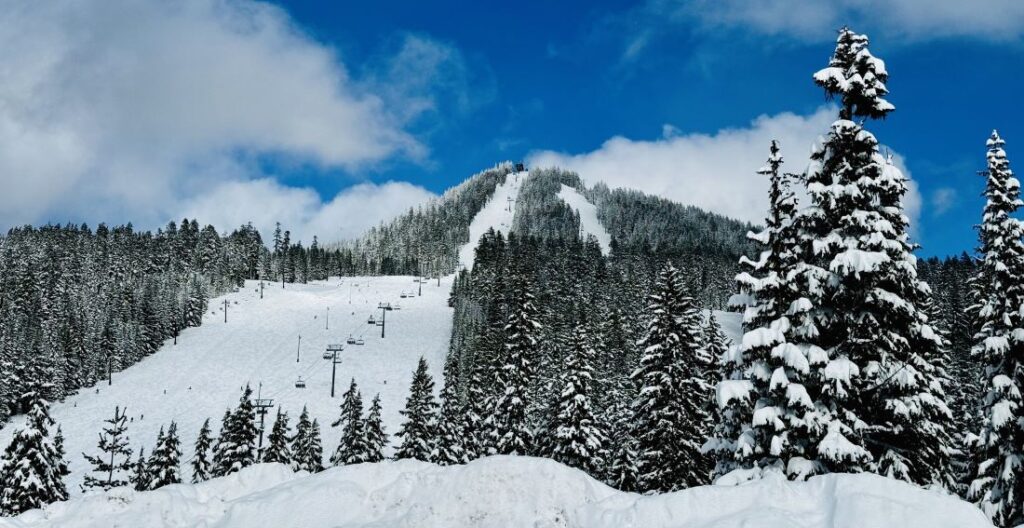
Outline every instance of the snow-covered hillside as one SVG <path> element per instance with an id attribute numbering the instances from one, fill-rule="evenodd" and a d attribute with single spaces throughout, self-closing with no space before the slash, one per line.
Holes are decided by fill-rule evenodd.
<path id="1" fill-rule="evenodd" d="M 602 252 L 605 256 L 610 252 L 611 236 L 600 222 L 597 216 L 597 208 L 575 189 L 566 185 L 562 184 L 558 195 L 567 205 L 576 210 L 580 217 L 581 228 L 584 235 L 593 235 L 597 240 L 601 247 Z"/>
<path id="2" fill-rule="evenodd" d="M 48 506 L 13 519 L 0 519 L 0 526 L 12 528 L 98 528 L 121 527 L 172 528 L 185 527 L 250 528 L 262 526 L 278 528 L 380 527 L 451 528 L 471 527 L 702 528 L 756 527 L 761 528 L 884 528 L 982 528 L 992 526 L 977 508 L 956 498 L 871 474 L 822 475 L 800 484 L 774 477 L 738 486 L 705 486 L 663 495 L 648 496 L 618 492 L 573 469 L 545 459 L 522 457 L 489 457 L 461 466 L 440 467 L 429 463 L 407 460 L 331 468 L 316 475 L 294 474 L 283 465 L 257 465 L 230 476 L 195 485 L 173 485 L 148 493 L 122 488 Z"/>
<path id="3" fill-rule="evenodd" d="M 492 228 L 496 231 L 500 231 L 506 234 L 510 231 L 515 213 L 516 200 L 522 184 L 529 177 L 529 172 L 519 172 L 506 175 L 504 183 L 498 185 L 490 199 L 486 204 L 474 217 L 469 227 L 469 242 L 459 250 L 459 264 L 467 269 L 472 269 L 477 243 L 482 235 Z"/>
<path id="4" fill-rule="evenodd" d="M 238 292 L 212 300 L 202 326 L 185 330 L 174 346 L 169 340 L 156 354 L 113 376 L 112 387 L 103 382 L 53 405 L 51 415 L 63 429 L 71 472 L 68 487 L 72 494 L 80 494 L 79 484 L 89 468 L 81 453 L 95 454 L 98 434 L 116 406 L 127 407 L 129 444 L 137 454 L 139 446 L 151 451 L 160 427 L 176 420 L 183 445 L 183 476 L 190 476 L 187 465 L 202 421 L 209 417 L 216 434 L 225 408 L 236 406 L 243 385 L 250 383 L 255 391 L 262 382 L 262 398 L 270 398 L 293 416 L 293 425 L 303 405 L 308 405 L 312 416 L 321 421 L 325 454 L 331 454 L 341 433 L 328 425 L 339 416 L 338 406 L 351 378 L 355 378 L 367 404 L 374 394 L 381 393 L 384 423 L 389 434 L 397 432 L 409 386 L 419 356 L 426 356 L 434 377 L 439 381 L 450 333 L 452 314 L 446 303 L 451 284 L 450 279 L 424 284 L 422 297 L 400 298 L 402 292 L 417 292 L 412 277 L 339 278 L 305 285 L 265 283 L 264 298 L 260 300 L 259 283 L 251 280 Z M 330 399 L 331 361 L 322 359 L 327 343 L 344 343 L 350 335 L 365 339 L 365 346 L 346 345 L 338 368 L 336 398 Z M 378 302 L 389 302 L 401 308 L 387 313 L 386 337 L 381 339 L 379 327 L 367 324 L 369 315 L 379 318 Z M 24 418 L 18 417 L 0 431 L 0 446 L 6 446 Z M 222 300 L 228 300 L 228 322 L 224 324 Z M 306 384 L 305 390 L 294 387 L 300 375 Z M 270 414 L 266 425 L 268 432 L 274 416 Z"/>

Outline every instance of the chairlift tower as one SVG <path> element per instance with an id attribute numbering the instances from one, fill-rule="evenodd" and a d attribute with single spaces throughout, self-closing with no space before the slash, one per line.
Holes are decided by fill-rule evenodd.
<path id="1" fill-rule="evenodd" d="M 338 353 L 344 350 L 344 345 L 340 344 L 328 344 L 326 350 L 331 353 L 332 369 L 330 398 L 335 398 L 335 391 L 336 371 L 337 365 L 341 363 L 341 359 L 338 357 Z"/>
<path id="2" fill-rule="evenodd" d="M 265 427 L 265 418 L 269 410 L 273 405 L 273 399 L 265 399 L 261 398 L 262 383 L 260 381 L 257 398 L 254 403 L 255 413 L 260 416 L 260 432 L 258 444 L 258 458 L 262 459 L 262 446 Z"/>
<path id="3" fill-rule="evenodd" d="M 390 303 L 379 303 L 378 308 L 382 312 L 381 316 L 381 320 L 376 324 L 381 327 L 381 339 L 385 338 L 386 312 L 393 310 L 393 308 Z"/>

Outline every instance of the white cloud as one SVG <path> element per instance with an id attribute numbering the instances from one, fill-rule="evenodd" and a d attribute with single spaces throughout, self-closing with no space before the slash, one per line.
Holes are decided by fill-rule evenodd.
<path id="1" fill-rule="evenodd" d="M 712 135 L 700 134 L 666 135 L 659 140 L 645 141 L 616 137 L 608 140 L 598 149 L 588 153 L 570 154 L 547 151 L 531 154 L 530 165 L 540 167 L 557 166 L 577 172 L 588 185 L 603 181 L 611 187 L 632 188 L 679 202 L 696 206 L 735 218 L 756 223 L 762 222 L 768 206 L 767 179 L 755 172 L 765 164 L 771 139 L 778 140 L 785 160 L 784 171 L 798 173 L 804 170 L 812 144 L 818 140 L 835 118 L 835 109 L 823 106 L 812 115 L 802 116 L 791 113 L 757 117 L 747 128 L 723 129 Z M 916 184 L 912 181 L 905 202 L 911 222 L 915 225 L 921 202 Z M 901 158 L 894 154 L 894 163 L 910 178 Z"/>
<path id="2" fill-rule="evenodd" d="M 650 0 L 642 11 L 671 20 L 696 20 L 706 29 L 713 31 L 723 27 L 744 27 L 767 35 L 785 35 L 804 40 L 817 40 L 834 37 L 837 27 L 846 24 L 856 29 L 892 39 L 923 41 L 949 37 L 969 37 L 992 41 L 1019 40 L 1024 33 L 1024 2 L 1016 0 L 768 0 Z"/>
<path id="3" fill-rule="evenodd" d="M 409 120 L 429 117 L 432 122 L 443 120 L 446 114 L 464 115 L 493 99 L 496 91 L 492 74 L 485 64 L 474 64 L 456 47 L 419 34 L 405 33 L 395 40 L 395 45 L 387 48 L 382 56 L 372 61 L 371 68 L 367 75 L 366 83 L 403 117 Z"/>
<path id="4" fill-rule="evenodd" d="M 345 189 L 325 204 L 314 189 L 286 187 L 269 178 L 224 182 L 208 192 L 193 198 L 183 205 L 183 217 L 196 218 L 203 224 L 211 224 L 223 229 L 232 229 L 249 221 L 267 238 L 273 230 L 276 222 L 281 222 L 284 229 L 292 231 L 292 240 L 304 240 L 307 245 L 315 234 L 323 243 L 358 237 L 368 229 L 410 208 L 423 203 L 437 196 L 425 189 L 405 182 L 387 182 L 382 184 L 362 183 Z"/>
<path id="5" fill-rule="evenodd" d="M 957 202 L 959 197 L 956 189 L 948 187 L 942 187 L 934 190 L 931 195 L 930 202 L 932 209 L 931 213 L 935 216 L 939 216 L 949 211 Z"/>
<path id="6" fill-rule="evenodd" d="M 415 69 L 417 83 L 385 96 L 377 78 L 367 69 L 361 79 L 353 79 L 335 51 L 317 42 L 297 28 L 284 11 L 272 5 L 244 0 L 187 0 L 172 2 L 139 2 L 128 0 L 96 0 L 76 2 L 42 2 L 19 0 L 5 4 L 0 24 L 0 152 L 0 225 L 73 220 L 129 222 L 152 227 L 174 217 L 203 194 L 265 177 L 253 160 L 269 155 L 314 168 L 360 171 L 397 158 L 422 162 L 428 149 L 406 129 L 440 92 L 459 98 L 461 57 L 454 49 L 421 36 L 409 41 L 388 64 L 396 71 Z M 285 197 L 277 205 L 306 203 L 308 190 L 280 188 Z"/>

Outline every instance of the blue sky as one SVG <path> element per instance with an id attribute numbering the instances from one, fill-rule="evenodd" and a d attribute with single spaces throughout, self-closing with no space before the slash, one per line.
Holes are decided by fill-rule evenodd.
<path id="1" fill-rule="evenodd" d="M 529 159 L 541 164 L 558 163 L 580 171 L 587 181 L 607 180 L 750 219 L 760 218 L 764 198 L 755 175 L 771 138 L 780 138 L 789 171 L 801 171 L 811 142 L 831 120 L 830 110 L 809 76 L 829 59 L 835 29 L 844 22 L 872 37 L 871 51 L 887 61 L 893 115 L 869 128 L 894 152 L 917 186 L 911 213 L 923 255 L 956 253 L 973 247 L 980 208 L 985 140 L 993 127 L 1003 134 L 1012 165 L 1024 137 L 1021 106 L 1013 96 L 1024 89 L 1024 9 L 1017 1 L 987 0 L 965 7 L 960 2 L 771 0 L 607 2 L 327 2 L 304 0 L 265 4 L 238 1 L 192 0 L 177 8 L 99 4 L 103 9 L 38 8 L 27 2 L 0 32 L 0 42 L 21 42 L 0 58 L 25 78 L 0 94 L 0 170 L 17 176 L 18 191 L 0 201 L 0 223 L 129 220 L 148 227 L 188 212 L 221 224 L 250 219 L 262 226 L 280 218 L 305 236 L 346 237 L 503 159 Z M 56 54 L 51 69 L 35 65 Z"/>

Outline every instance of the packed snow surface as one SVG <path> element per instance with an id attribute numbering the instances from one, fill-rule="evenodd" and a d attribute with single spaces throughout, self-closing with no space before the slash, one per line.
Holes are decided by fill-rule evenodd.
<path id="1" fill-rule="evenodd" d="M 476 248 L 481 237 L 491 228 L 507 235 L 512 228 L 515 211 L 516 201 L 521 186 L 528 176 L 528 172 L 509 173 L 503 183 L 498 185 L 488 202 L 484 206 L 474 217 L 469 226 L 469 242 L 459 250 L 459 263 L 467 269 L 472 269 Z"/>
<path id="2" fill-rule="evenodd" d="M 332 468 L 318 474 L 293 473 L 284 465 L 264 464 L 248 468 L 239 473 L 197 485 L 172 485 L 153 492 L 138 492 L 124 488 L 89 495 L 29 512 L 13 519 L 0 519 L 0 528 L 60 527 L 65 528 L 171 528 L 184 527 L 235 528 L 272 527 L 276 528 L 383 527 L 450 528 L 477 527 L 654 528 L 665 527 L 708 528 L 750 527 L 769 528 L 884 528 L 980 528 L 992 526 L 978 509 L 957 498 L 872 474 L 823 475 L 798 484 L 776 476 L 735 486 L 705 486 L 668 494 L 649 496 L 619 492 L 580 472 L 549 460 L 523 457 L 490 457 L 462 466 L 441 467 L 428 463 L 406 460 Z"/>
<path id="3" fill-rule="evenodd" d="M 597 209 L 595 205 L 590 202 L 574 188 L 562 184 L 558 196 L 561 199 L 578 213 L 580 217 L 581 227 L 584 236 L 591 235 L 595 237 L 600 245 L 603 254 L 608 255 L 610 249 L 611 237 L 607 231 L 600 222 L 597 216 Z"/>
<path id="4" fill-rule="evenodd" d="M 426 357 L 435 381 L 440 381 L 451 329 L 452 311 L 447 305 L 451 278 L 424 283 L 421 298 L 413 277 L 355 277 L 305 284 L 264 283 L 264 299 L 260 299 L 259 281 L 248 281 L 241 290 L 212 300 L 201 326 L 184 330 L 175 346 L 169 339 L 158 352 L 122 372 L 115 372 L 111 387 L 104 381 L 54 404 L 50 413 L 63 430 L 71 473 L 67 484 L 73 496 L 81 493 L 79 485 L 90 468 L 81 453 L 97 454 L 97 436 L 117 405 L 127 409 L 129 443 L 136 455 L 140 446 L 151 452 L 160 428 L 176 420 L 182 444 L 182 477 L 190 480 L 193 445 L 203 421 L 209 416 L 214 436 L 218 433 L 224 409 L 236 406 L 243 386 L 250 383 L 255 393 L 262 383 L 261 395 L 289 413 L 293 429 L 303 406 L 308 405 L 312 417 L 319 419 L 326 459 L 335 450 L 341 431 L 329 426 L 338 416 L 341 396 L 355 377 L 367 409 L 374 394 L 381 394 L 383 421 L 389 436 L 397 432 L 412 376 L 420 356 Z M 349 336 L 364 339 L 364 346 L 346 345 L 337 368 L 336 398 L 330 398 L 331 361 L 323 359 L 327 343 L 345 343 Z M 367 323 L 371 314 L 379 321 L 381 301 L 400 308 L 386 313 L 386 337 L 381 339 L 381 328 Z M 6 446 L 24 421 L 20 416 L 0 430 L 0 447 Z M 266 417 L 267 433 L 273 423 L 275 408 Z M 228 300 L 228 318 L 224 323 L 223 301 Z M 303 390 L 295 386 L 300 376 L 307 386 Z M 401 298 L 403 292 L 413 296 Z"/>

